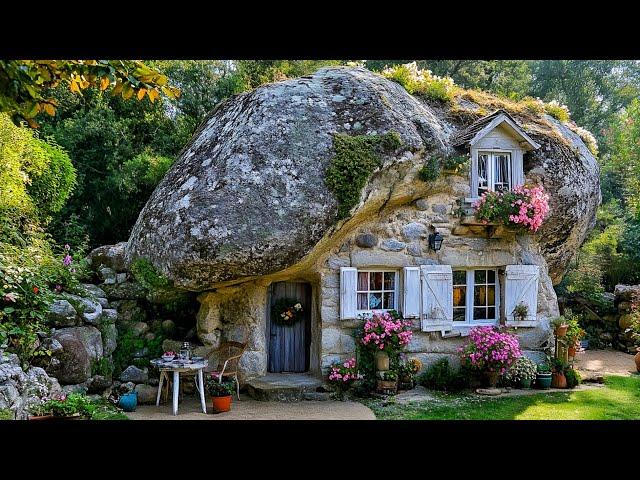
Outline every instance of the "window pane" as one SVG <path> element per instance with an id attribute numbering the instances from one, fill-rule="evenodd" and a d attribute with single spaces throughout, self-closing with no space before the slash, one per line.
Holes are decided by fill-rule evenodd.
<path id="1" fill-rule="evenodd" d="M 475 286 L 474 289 L 474 306 L 486 306 L 486 286 L 482 285 L 480 286 Z"/>
<path id="2" fill-rule="evenodd" d="M 466 271 L 462 271 L 458 270 L 457 271 L 453 271 L 453 284 L 456 285 L 466 285 Z"/>
<path id="3" fill-rule="evenodd" d="M 495 286 L 488 286 L 487 289 L 487 305 L 494 305 L 496 304 L 495 297 Z"/>
<path id="4" fill-rule="evenodd" d="M 475 270 L 475 275 L 474 280 L 476 284 L 482 284 L 486 283 L 486 270 Z"/>
<path id="5" fill-rule="evenodd" d="M 388 309 L 395 309 L 395 293 L 393 292 L 385 292 L 384 295 L 384 301 L 383 308 Z"/>
<path id="6" fill-rule="evenodd" d="M 368 310 L 368 306 L 367 302 L 368 294 L 366 293 L 358 293 L 357 296 L 357 309 L 360 310 Z"/>
<path id="7" fill-rule="evenodd" d="M 495 307 L 489 307 L 488 310 L 487 318 L 490 319 L 495 319 L 496 317 L 496 312 Z"/>
<path id="8" fill-rule="evenodd" d="M 493 270 L 488 270 L 487 273 L 487 283 L 495 283 L 495 271 Z"/>
<path id="9" fill-rule="evenodd" d="M 369 296 L 369 309 L 381 309 L 382 307 L 382 295 L 381 291 L 376 293 L 370 293 Z"/>
<path id="10" fill-rule="evenodd" d="M 395 288 L 395 272 L 384 272 L 384 290 L 394 290 Z"/>
<path id="11" fill-rule="evenodd" d="M 478 157 L 478 169 L 477 173 L 478 177 L 478 195 L 480 195 L 487 190 L 488 184 L 488 172 L 487 168 L 488 162 L 488 155 L 484 154 L 480 154 Z"/>
<path id="12" fill-rule="evenodd" d="M 370 285 L 369 289 L 372 290 L 382 290 L 383 278 L 383 272 L 370 272 Z"/>
<path id="13" fill-rule="evenodd" d="M 473 315 L 474 320 L 486 320 L 487 318 L 487 309 L 483 307 L 477 308 L 479 307 L 475 307 L 474 310 L 474 317 Z"/>
<path id="14" fill-rule="evenodd" d="M 495 160 L 494 166 L 495 172 L 495 190 L 509 190 L 510 186 L 510 155 L 503 154 L 494 156 Z"/>
<path id="15" fill-rule="evenodd" d="M 453 321 L 462 322 L 466 321 L 465 315 L 466 309 L 467 308 L 454 308 L 453 311 Z"/>
<path id="16" fill-rule="evenodd" d="M 462 306 L 466 306 L 466 286 L 457 286 L 453 288 L 453 306 L 455 307 Z"/>
<path id="17" fill-rule="evenodd" d="M 368 272 L 358 272 L 358 283 L 357 290 L 360 291 L 367 291 L 368 289 Z"/>

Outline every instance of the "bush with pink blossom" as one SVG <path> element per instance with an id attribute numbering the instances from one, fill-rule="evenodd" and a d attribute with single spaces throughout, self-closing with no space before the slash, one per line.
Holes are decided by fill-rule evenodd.
<path id="1" fill-rule="evenodd" d="M 464 368 L 477 373 L 496 372 L 503 375 L 516 360 L 522 356 L 517 336 L 513 334 L 503 331 L 496 327 L 492 326 L 473 327 L 469 332 L 468 342 L 464 345 L 460 346 L 458 350 L 461 359 L 461 363 Z"/>
<path id="2" fill-rule="evenodd" d="M 329 382 L 336 387 L 339 392 L 343 392 L 351 388 L 354 382 L 363 378 L 363 377 L 358 371 L 356 363 L 356 359 L 353 357 L 343 362 L 338 362 L 331 365 L 328 377 Z"/>
<path id="3" fill-rule="evenodd" d="M 509 226 L 517 226 L 535 233 L 539 229 L 549 212 L 549 207 L 548 203 L 549 197 L 545 192 L 543 186 L 528 187 L 523 185 L 517 185 L 510 191 L 486 192 L 473 204 L 476 218 L 486 224 L 494 222 L 502 223 Z"/>
<path id="4" fill-rule="evenodd" d="M 412 340 L 411 321 L 399 318 L 395 318 L 389 312 L 385 312 L 374 313 L 371 318 L 365 320 L 360 340 L 362 344 L 371 348 L 393 354 L 399 353 Z"/>

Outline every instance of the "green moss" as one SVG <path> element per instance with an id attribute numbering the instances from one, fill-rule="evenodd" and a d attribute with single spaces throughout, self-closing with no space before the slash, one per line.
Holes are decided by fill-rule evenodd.
<path id="1" fill-rule="evenodd" d="M 401 138 L 397 132 L 389 132 L 383 135 L 361 135 L 351 136 L 344 134 L 338 134 L 334 135 L 333 143 L 335 154 L 327 170 L 325 180 L 328 187 L 337 197 L 339 202 L 337 218 L 342 219 L 348 217 L 352 208 L 358 203 L 362 189 L 366 184 L 374 170 L 382 165 L 381 153 L 390 153 L 398 149 L 402 144 Z"/>
<path id="2" fill-rule="evenodd" d="M 162 275 L 158 273 L 156 269 L 148 259 L 144 258 L 138 258 L 131 264 L 131 271 L 136 281 L 149 290 L 156 288 L 161 288 L 170 286 L 170 281 Z"/>
<path id="3" fill-rule="evenodd" d="M 418 174 L 420 179 L 426 182 L 430 182 L 436 180 L 440 174 L 441 169 L 439 160 L 437 156 L 430 156 L 425 163 L 425 164 L 420 170 Z"/>
<path id="4" fill-rule="evenodd" d="M 93 360 L 91 366 L 91 375 L 100 375 L 106 377 L 111 377 L 114 369 L 113 365 L 109 359 L 104 357 L 97 360 Z"/>

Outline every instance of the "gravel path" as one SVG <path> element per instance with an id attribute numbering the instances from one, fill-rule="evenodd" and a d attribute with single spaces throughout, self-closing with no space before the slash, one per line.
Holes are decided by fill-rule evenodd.
<path id="1" fill-rule="evenodd" d="M 585 350 L 587 351 L 577 353 L 575 361 L 576 368 L 582 375 L 584 380 L 597 380 L 606 374 L 610 374 L 628 376 L 632 374 L 636 371 L 633 355 L 618 351 L 612 350 Z"/>
<path id="2" fill-rule="evenodd" d="M 375 416 L 371 409 L 357 402 L 325 401 L 306 401 L 286 403 L 282 402 L 267 402 L 257 401 L 245 395 L 241 395 L 241 402 L 234 398 L 231 411 L 218 414 L 203 414 L 200 409 L 199 401 L 193 396 L 186 396 L 179 406 L 178 416 L 172 416 L 170 404 L 162 404 L 158 407 L 146 405 L 140 405 L 135 412 L 127 413 L 128 417 L 133 420 L 375 420 Z M 211 410 L 211 400 L 207 399 L 207 411 Z"/>

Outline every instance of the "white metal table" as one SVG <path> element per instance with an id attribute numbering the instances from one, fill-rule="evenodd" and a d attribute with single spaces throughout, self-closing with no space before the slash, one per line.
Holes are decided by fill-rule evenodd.
<path id="1" fill-rule="evenodd" d="M 191 361 L 187 361 L 179 359 L 175 359 L 171 361 L 166 361 L 161 358 L 152 360 L 150 363 L 158 367 L 160 371 L 160 376 L 156 404 L 158 406 L 160 401 L 163 383 L 168 372 L 173 372 L 173 415 L 177 415 L 178 411 L 179 389 L 180 373 L 185 372 L 191 372 L 196 371 L 197 381 L 196 385 L 200 395 L 201 405 L 203 413 L 207 414 L 204 390 L 203 374 L 203 370 L 208 364 L 207 359 Z"/>

